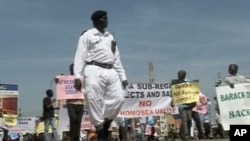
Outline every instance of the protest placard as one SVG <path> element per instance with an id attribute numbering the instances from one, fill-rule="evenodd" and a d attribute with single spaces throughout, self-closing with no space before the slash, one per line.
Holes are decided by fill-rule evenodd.
<path id="1" fill-rule="evenodd" d="M 250 117 L 250 83 L 246 83 L 242 84 L 235 84 L 234 88 L 230 88 L 229 86 L 222 86 L 216 87 L 216 90 L 217 98 L 219 106 L 221 119 L 224 130 L 228 130 L 230 129 L 230 125 L 236 124 L 241 125 L 249 125 L 250 123 L 249 121 Z"/>
<path id="2" fill-rule="evenodd" d="M 24 133 L 22 134 L 27 133 L 35 133 L 35 121 L 38 119 L 35 117 L 17 117 L 17 124 L 13 126 L 8 126 L 9 133 Z"/>
<path id="3" fill-rule="evenodd" d="M 199 100 L 196 105 L 192 110 L 204 115 L 205 114 L 209 113 L 208 112 L 208 107 L 211 103 L 208 97 L 202 93 L 200 91 L 199 96 Z"/>
<path id="4" fill-rule="evenodd" d="M 174 105 L 178 105 L 188 103 L 198 102 L 199 100 L 199 83 L 197 82 L 184 82 L 186 83 L 182 83 L 171 85 L 171 89 L 172 93 L 173 103 Z"/>
<path id="5" fill-rule="evenodd" d="M 170 114 L 175 114 L 179 112 L 176 108 L 172 108 L 171 105 L 171 101 L 172 101 L 170 89 L 168 83 L 152 83 L 154 84 L 148 83 L 136 83 L 134 84 L 129 84 L 128 89 L 128 91 L 124 94 L 125 100 L 125 101 L 120 111 L 118 116 L 121 117 L 137 117 L 154 116 L 158 116 Z"/>
<path id="6" fill-rule="evenodd" d="M 3 121 L 4 125 L 13 126 L 17 125 L 17 115 L 5 114 L 3 114 Z"/>
<path id="7" fill-rule="evenodd" d="M 57 84 L 56 85 L 56 94 L 57 100 L 74 99 L 84 99 L 84 96 L 82 90 L 81 92 L 76 90 L 74 87 L 74 76 L 70 75 L 60 75 L 56 77 L 59 80 Z M 81 78 L 81 82 L 83 79 L 84 78 Z"/>

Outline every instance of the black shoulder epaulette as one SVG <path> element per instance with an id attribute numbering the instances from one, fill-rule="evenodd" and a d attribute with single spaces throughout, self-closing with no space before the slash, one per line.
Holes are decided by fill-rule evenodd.
<path id="1" fill-rule="evenodd" d="M 87 30 L 85 30 L 79 35 L 83 35 Z"/>

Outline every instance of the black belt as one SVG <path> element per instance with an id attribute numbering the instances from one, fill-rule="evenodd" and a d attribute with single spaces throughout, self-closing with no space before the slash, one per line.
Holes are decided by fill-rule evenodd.
<path id="1" fill-rule="evenodd" d="M 86 62 L 87 65 L 94 65 L 104 68 L 108 69 L 112 69 L 113 67 L 113 65 L 111 64 L 101 63 L 93 61 L 89 62 Z"/>

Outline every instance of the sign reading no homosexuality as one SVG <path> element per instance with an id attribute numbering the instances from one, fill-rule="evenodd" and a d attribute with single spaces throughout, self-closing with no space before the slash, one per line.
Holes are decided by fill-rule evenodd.
<path id="1" fill-rule="evenodd" d="M 168 83 L 153 83 L 155 84 L 147 83 L 138 83 L 134 84 L 129 84 L 128 89 L 124 96 L 125 98 L 125 102 L 122 107 L 120 111 L 118 116 L 121 117 L 136 117 L 155 116 L 159 116 L 169 114 L 177 114 L 178 112 L 177 108 L 172 108 L 171 105 L 171 101 L 172 101 L 170 88 Z"/>

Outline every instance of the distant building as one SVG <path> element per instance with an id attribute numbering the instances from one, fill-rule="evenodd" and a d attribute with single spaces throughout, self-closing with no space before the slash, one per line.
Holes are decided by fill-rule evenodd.
<path id="1" fill-rule="evenodd" d="M 18 85 L 4 84 L 0 84 L 0 115 L 2 116 L 4 114 L 14 115 L 18 115 L 18 96 L 19 94 L 18 89 Z"/>

